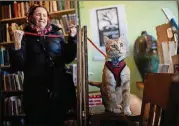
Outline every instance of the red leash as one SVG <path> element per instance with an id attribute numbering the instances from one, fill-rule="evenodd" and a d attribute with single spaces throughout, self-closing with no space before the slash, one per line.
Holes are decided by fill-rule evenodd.
<path id="1" fill-rule="evenodd" d="M 43 35 L 29 32 L 24 32 L 25 36 L 26 35 L 38 36 L 42 37 L 40 36 L 50 37 L 54 38 L 52 37 L 56 38 L 60 37 L 64 37 L 64 35 Z M 90 43 L 101 53 L 105 58 L 106 56 L 106 54 L 101 51 L 89 38 L 87 38 Z"/>
<path id="2" fill-rule="evenodd" d="M 60 37 L 64 37 L 64 35 L 49 35 L 51 34 L 47 35 L 43 35 L 29 32 L 24 32 L 25 35 L 40 36 L 50 37 L 54 38 L 52 37 L 56 38 Z"/>
<path id="3" fill-rule="evenodd" d="M 89 38 L 87 38 L 90 43 L 101 53 L 105 58 L 106 56 L 106 54 L 101 51 Z"/>

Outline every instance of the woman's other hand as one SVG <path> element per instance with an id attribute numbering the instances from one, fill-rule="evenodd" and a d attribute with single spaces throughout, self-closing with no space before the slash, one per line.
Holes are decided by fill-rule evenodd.
<path id="1" fill-rule="evenodd" d="M 71 37 L 75 37 L 77 33 L 77 29 L 75 25 L 71 25 L 70 28 L 70 35 Z"/>
<path id="2" fill-rule="evenodd" d="M 24 31 L 19 30 L 15 30 L 14 33 L 14 42 L 15 50 L 19 50 L 21 47 L 21 41 L 24 34 Z"/>

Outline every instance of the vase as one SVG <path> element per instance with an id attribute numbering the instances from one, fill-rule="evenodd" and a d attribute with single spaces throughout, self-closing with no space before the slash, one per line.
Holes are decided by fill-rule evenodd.
<path id="1" fill-rule="evenodd" d="M 154 38 L 154 37 L 150 35 L 145 32 L 144 34 L 142 31 L 141 36 L 137 37 L 137 38 L 134 44 L 134 60 L 137 67 L 141 76 L 142 80 L 143 81 L 144 81 L 144 77 L 146 73 L 156 73 L 158 71 L 159 59 L 157 51 L 157 42 Z"/>

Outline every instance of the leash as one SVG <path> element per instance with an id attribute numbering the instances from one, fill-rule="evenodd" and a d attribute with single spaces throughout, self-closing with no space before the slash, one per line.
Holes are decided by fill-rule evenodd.
<path id="1" fill-rule="evenodd" d="M 49 37 L 53 38 L 64 37 L 64 35 L 49 35 L 51 34 L 47 35 L 43 35 L 29 32 L 24 32 L 25 35 L 29 35 L 43 37 L 41 36 L 45 37 Z M 87 40 L 100 52 L 105 58 L 106 56 L 105 52 L 104 54 L 103 51 L 100 50 L 94 43 L 91 39 L 87 38 Z"/>
<path id="2" fill-rule="evenodd" d="M 43 35 L 29 32 L 24 32 L 25 35 L 29 35 L 43 37 L 41 36 L 45 37 L 49 37 L 53 38 L 64 37 L 64 35 L 50 35 L 52 34 L 47 35 Z"/>
<path id="3" fill-rule="evenodd" d="M 106 56 L 106 54 L 101 51 L 92 41 L 91 39 L 87 38 L 87 40 L 100 52 L 105 58 Z"/>

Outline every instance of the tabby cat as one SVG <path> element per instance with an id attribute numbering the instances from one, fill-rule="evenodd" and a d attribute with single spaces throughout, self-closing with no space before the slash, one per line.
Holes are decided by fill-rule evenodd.
<path id="1" fill-rule="evenodd" d="M 131 115 L 130 106 L 130 71 L 124 60 L 125 57 L 127 52 L 123 42 L 124 42 L 121 37 L 117 40 L 113 40 L 108 38 L 109 37 L 104 36 L 104 42 L 106 49 L 106 55 L 107 55 L 105 64 L 103 69 L 102 80 L 102 84 L 100 88 L 101 93 L 103 101 L 106 111 L 108 111 L 116 113 L 122 113 L 122 112 L 126 115 Z"/>

